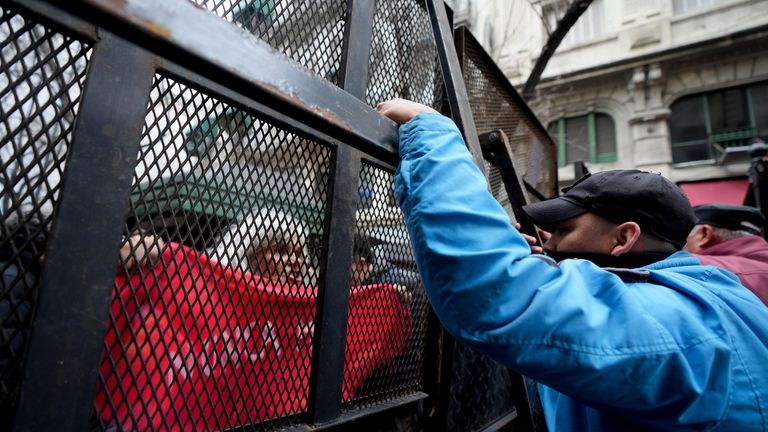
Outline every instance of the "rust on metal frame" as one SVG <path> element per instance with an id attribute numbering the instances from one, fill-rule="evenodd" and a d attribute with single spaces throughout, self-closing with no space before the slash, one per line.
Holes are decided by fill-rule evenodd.
<path id="1" fill-rule="evenodd" d="M 210 78 L 214 81 L 226 86 L 237 86 L 237 90 L 257 100 L 271 99 L 279 112 L 297 119 L 303 118 L 320 131 L 364 150 L 397 157 L 398 131 L 395 123 L 383 117 L 371 107 L 275 49 L 260 39 L 185 0 L 166 0 L 159 2 L 152 0 L 75 0 L 58 5 L 90 20 L 101 19 L 114 20 L 119 24 L 118 31 L 122 36 Z M 206 32 L 200 32 L 200 26 L 206 27 Z M 223 78 L 222 72 L 232 76 Z"/>

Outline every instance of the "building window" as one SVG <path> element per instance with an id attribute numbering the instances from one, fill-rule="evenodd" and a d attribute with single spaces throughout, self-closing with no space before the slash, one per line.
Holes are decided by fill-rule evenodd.
<path id="1" fill-rule="evenodd" d="M 729 0 L 673 0 L 673 9 L 675 14 L 683 14 L 706 8 L 717 4 L 722 3 Z"/>
<path id="2" fill-rule="evenodd" d="M 578 45 L 597 38 L 603 35 L 605 30 L 605 20 L 604 9 L 602 0 L 594 0 L 570 29 L 561 43 L 563 47 Z M 554 31 L 559 20 L 561 19 L 568 7 L 570 2 L 562 1 L 555 1 L 543 6 L 543 15 L 550 34 Z"/>
<path id="3" fill-rule="evenodd" d="M 563 118 L 551 123 L 549 129 L 550 134 L 558 144 L 558 165 L 563 166 L 578 161 L 601 163 L 615 162 L 617 159 L 615 139 L 615 128 L 613 119 L 608 115 L 600 113 L 592 113 L 583 116 L 567 118 Z"/>
<path id="4" fill-rule="evenodd" d="M 768 81 L 754 85 L 737 87 L 684 97 L 672 104 L 670 116 L 668 121 L 670 134 L 673 162 L 680 163 L 715 159 L 720 156 L 724 148 L 749 145 L 757 138 L 768 139 Z"/>

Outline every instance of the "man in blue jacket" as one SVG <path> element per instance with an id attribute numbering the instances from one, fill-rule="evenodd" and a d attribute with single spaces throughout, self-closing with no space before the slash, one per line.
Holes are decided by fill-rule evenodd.
<path id="1" fill-rule="evenodd" d="M 546 251 L 562 260 L 531 253 L 528 243 L 511 225 L 506 213 L 488 192 L 485 180 L 474 164 L 454 123 L 425 106 L 400 99 L 379 104 L 379 111 L 401 125 L 400 132 L 400 162 L 395 178 L 395 191 L 406 220 L 423 283 L 435 311 L 448 331 L 465 344 L 540 382 L 542 402 L 549 431 L 670 430 L 768 431 L 768 309 L 730 273 L 715 267 L 700 265 L 696 258 L 680 250 L 695 220 L 690 205 L 676 186 L 659 175 L 633 170 L 595 174 L 574 185 L 561 197 L 525 208 L 542 227 L 553 229 L 553 235 L 544 246 Z"/>

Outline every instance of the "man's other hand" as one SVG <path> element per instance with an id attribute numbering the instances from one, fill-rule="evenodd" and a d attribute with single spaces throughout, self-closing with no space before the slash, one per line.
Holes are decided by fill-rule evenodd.
<path id="1" fill-rule="evenodd" d="M 521 226 L 519 223 L 515 223 L 515 228 L 519 231 L 521 235 L 526 241 L 529 245 L 532 253 L 536 253 L 540 254 L 543 253 L 543 245 L 537 245 L 538 240 L 536 237 L 520 232 Z M 551 236 L 551 233 L 537 228 L 538 233 L 540 238 L 543 243 L 547 242 Z"/>

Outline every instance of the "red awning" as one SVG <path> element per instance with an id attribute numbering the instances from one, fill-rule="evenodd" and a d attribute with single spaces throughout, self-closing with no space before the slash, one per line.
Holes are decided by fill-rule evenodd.
<path id="1" fill-rule="evenodd" d="M 680 183 L 679 185 L 689 199 L 692 205 L 695 206 L 703 204 L 716 203 L 743 205 L 750 187 L 749 179 L 727 179 L 725 180 L 710 181 L 691 183 Z"/>

